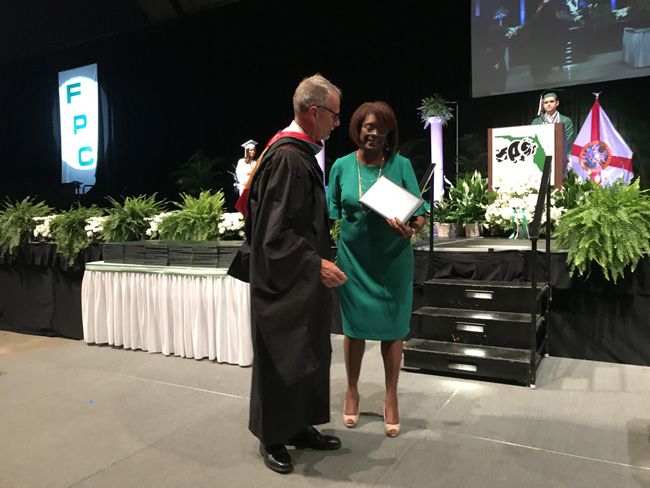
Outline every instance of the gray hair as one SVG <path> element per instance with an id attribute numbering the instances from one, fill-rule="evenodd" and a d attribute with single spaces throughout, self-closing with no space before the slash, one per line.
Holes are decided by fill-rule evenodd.
<path id="1" fill-rule="evenodd" d="M 310 77 L 303 79 L 296 89 L 293 98 L 293 103 L 294 113 L 297 114 L 308 111 L 311 106 L 321 106 L 327 103 L 331 93 L 336 93 L 341 99 L 341 90 L 321 75 L 317 74 Z"/>

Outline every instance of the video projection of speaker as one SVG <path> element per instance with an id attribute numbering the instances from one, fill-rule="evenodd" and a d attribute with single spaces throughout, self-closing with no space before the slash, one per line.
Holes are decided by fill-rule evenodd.
<path id="1" fill-rule="evenodd" d="M 61 133 L 61 183 L 77 183 L 77 193 L 84 193 L 95 184 L 95 173 L 98 162 L 98 131 L 99 127 L 98 118 L 98 94 L 97 63 L 69 70 L 59 72 L 59 102 Z"/>
<path id="2" fill-rule="evenodd" d="M 472 0 L 471 17 L 472 52 L 472 97 L 478 97 L 637 77 L 650 76 L 650 0 Z"/>

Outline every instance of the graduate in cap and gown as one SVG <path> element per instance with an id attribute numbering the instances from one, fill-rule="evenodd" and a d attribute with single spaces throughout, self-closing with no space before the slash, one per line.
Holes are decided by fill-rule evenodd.
<path id="1" fill-rule="evenodd" d="M 540 96 L 539 105 L 537 115 L 532 121 L 531 125 L 562 123 L 564 127 L 567 147 L 569 151 L 572 146 L 574 138 L 574 133 L 573 124 L 570 118 L 561 114 L 557 109 L 560 104 L 560 101 L 555 91 L 545 90 Z"/>
<path id="2" fill-rule="evenodd" d="M 242 144 L 244 151 L 244 158 L 239 159 L 237 164 L 235 173 L 236 175 L 238 192 L 241 195 L 250 176 L 252 170 L 255 164 L 255 158 L 257 142 L 251 139 Z"/>

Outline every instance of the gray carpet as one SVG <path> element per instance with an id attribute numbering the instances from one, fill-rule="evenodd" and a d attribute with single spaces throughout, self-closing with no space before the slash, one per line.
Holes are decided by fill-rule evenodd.
<path id="1" fill-rule="evenodd" d="M 525 387 L 403 372 L 400 378 L 402 433 L 396 440 L 385 437 L 382 424 L 383 376 L 378 343 L 369 343 L 362 371 L 360 426 L 346 430 L 341 417 L 345 380 L 340 336 L 333 336 L 331 423 L 321 428 L 342 438 L 343 448 L 336 452 L 291 451 L 296 469 L 293 474 L 282 476 L 263 467 L 256 440 L 247 432 L 250 368 L 124 350 L 72 341 L 0 359 L 0 488 L 79 487 L 299 487 L 322 486 L 391 487 L 650 487 L 650 368 L 547 357 L 540 367 L 536 391 Z"/>

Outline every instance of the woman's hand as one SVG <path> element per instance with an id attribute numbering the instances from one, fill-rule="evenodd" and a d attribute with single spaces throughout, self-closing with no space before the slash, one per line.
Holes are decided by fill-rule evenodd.
<path id="1" fill-rule="evenodd" d="M 389 225 L 396 236 L 401 238 L 410 239 L 416 232 L 414 228 L 407 226 L 401 222 L 397 217 L 393 219 L 388 219 L 386 220 Z"/>

